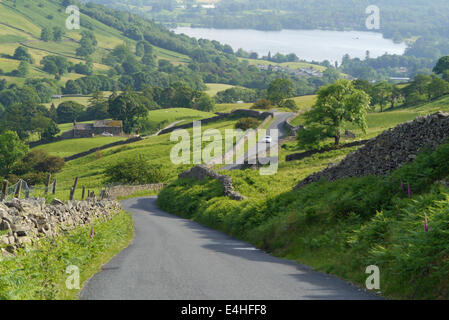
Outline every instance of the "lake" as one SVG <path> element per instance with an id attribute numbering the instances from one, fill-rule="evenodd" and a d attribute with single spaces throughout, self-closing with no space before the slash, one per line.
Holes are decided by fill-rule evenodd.
<path id="1" fill-rule="evenodd" d="M 200 38 L 212 40 L 216 40 L 223 44 L 228 44 L 235 50 L 241 48 L 249 52 L 256 52 L 260 55 L 267 55 L 269 51 L 273 55 L 278 52 L 284 54 L 294 53 L 301 59 L 309 61 L 321 61 L 328 60 L 332 62 L 338 61 L 341 62 L 342 57 L 348 53 L 352 58 L 357 57 L 364 59 L 366 55 L 366 50 L 370 50 L 370 57 L 375 58 L 385 53 L 394 54 L 403 54 L 407 46 L 403 43 L 398 44 L 388 39 L 384 39 L 381 33 L 358 31 L 337 31 L 303 30 L 262 31 L 242 29 L 222 29 L 179 27 L 172 30 L 176 33 L 180 34 L 182 33 L 198 39 Z"/>

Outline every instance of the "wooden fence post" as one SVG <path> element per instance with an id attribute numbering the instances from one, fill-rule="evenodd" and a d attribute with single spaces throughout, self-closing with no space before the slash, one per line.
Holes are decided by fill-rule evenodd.
<path id="1" fill-rule="evenodd" d="M 74 195 L 76 191 L 76 189 L 78 182 L 78 177 L 76 177 L 75 180 L 73 187 L 71 188 L 70 195 L 70 200 L 73 200 L 74 199 Z"/>
<path id="2" fill-rule="evenodd" d="M 47 179 L 45 185 L 45 196 L 49 195 L 48 194 L 50 183 L 51 179 L 51 175 L 50 172 L 47 176 Z"/>
<path id="3" fill-rule="evenodd" d="M 86 190 L 84 186 L 83 185 L 82 194 L 82 199 L 80 200 L 84 200 L 85 198 L 85 192 Z"/>
<path id="4" fill-rule="evenodd" d="M 4 180 L 3 182 L 2 191 L 0 195 L 0 201 L 2 201 L 6 199 L 7 193 L 8 184 L 9 184 L 8 180 Z"/>
<path id="5" fill-rule="evenodd" d="M 20 198 L 21 193 L 22 189 L 22 179 L 19 179 L 15 192 L 15 198 Z"/>
<path id="6" fill-rule="evenodd" d="M 55 179 L 53 183 L 52 192 L 53 195 L 57 194 L 56 193 L 56 184 L 57 180 Z"/>

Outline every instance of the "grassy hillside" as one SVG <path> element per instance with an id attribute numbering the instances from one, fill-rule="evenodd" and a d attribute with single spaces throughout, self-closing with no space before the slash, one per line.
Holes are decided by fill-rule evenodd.
<path id="1" fill-rule="evenodd" d="M 45 42 L 40 40 L 41 31 L 43 27 L 65 27 L 65 21 L 68 16 L 61 8 L 58 3 L 51 1 L 39 1 L 16 0 L 14 7 L 14 2 L 10 0 L 0 1 L 0 57 L 0 68 L 6 73 L 17 69 L 19 61 L 6 57 L 13 55 L 15 49 L 20 45 L 26 46 L 34 60 L 31 70 L 30 77 L 55 78 L 41 70 L 40 60 L 47 55 L 59 55 L 68 58 L 70 62 L 78 63 L 84 60 L 76 56 L 75 51 L 79 46 L 80 30 L 65 30 L 66 34 L 62 42 L 49 41 Z M 110 68 L 100 62 L 115 46 L 127 43 L 134 51 L 135 41 L 126 37 L 119 31 L 81 13 L 80 18 L 85 24 L 90 25 L 98 41 L 98 47 L 95 53 L 91 57 L 94 63 L 94 69 L 97 73 L 106 71 Z M 183 64 L 191 61 L 188 56 L 161 48 L 154 47 L 157 60 L 163 59 L 168 60 L 175 65 Z M 22 84 L 26 78 L 20 77 L 8 77 L 0 74 L 0 79 L 5 78 L 10 83 Z M 67 80 L 82 77 L 82 75 L 68 74 L 61 78 L 61 84 L 64 84 Z"/>
<path id="2" fill-rule="evenodd" d="M 226 90 L 230 88 L 233 88 L 234 86 L 226 84 L 213 83 L 209 83 L 205 85 L 207 86 L 207 88 L 206 92 L 212 97 L 214 97 L 218 92 Z"/>
<path id="3" fill-rule="evenodd" d="M 60 141 L 36 147 L 36 149 L 44 150 L 53 155 L 61 157 L 66 157 L 89 150 L 95 148 L 111 143 L 122 140 L 127 139 L 124 137 L 108 137 L 98 136 L 100 137 L 90 138 L 75 139 Z"/>
<path id="4" fill-rule="evenodd" d="M 54 142 L 46 144 L 36 147 L 36 149 L 42 149 L 53 155 L 61 157 L 66 157 L 121 140 L 127 139 L 127 137 L 109 137 L 97 136 L 99 137 L 92 138 L 72 139 Z M 215 116 L 215 113 L 204 112 L 196 110 L 183 108 L 171 108 L 169 109 L 165 109 L 149 111 L 149 118 L 155 127 L 164 127 L 172 123 L 180 121 L 178 124 L 188 123 L 197 120 L 208 118 Z M 58 126 L 62 133 L 70 130 L 74 127 L 72 123 L 68 123 L 66 124 L 59 124 Z M 77 102 L 82 103 L 80 99 L 89 99 L 84 97 L 76 98 Z M 67 98 L 67 101 L 73 100 L 73 98 Z M 79 122 L 82 123 L 89 123 L 90 121 L 85 122 Z"/>

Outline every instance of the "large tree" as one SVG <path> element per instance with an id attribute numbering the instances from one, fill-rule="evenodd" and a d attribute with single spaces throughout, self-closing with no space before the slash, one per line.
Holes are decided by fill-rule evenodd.
<path id="1" fill-rule="evenodd" d="M 299 131 L 298 138 L 300 145 L 304 147 L 316 146 L 318 142 L 333 137 L 336 147 L 340 142 L 341 135 L 347 124 L 354 123 L 364 131 L 367 129 L 366 119 L 366 115 L 369 108 L 370 98 L 368 94 L 361 90 L 355 89 L 353 85 L 349 80 L 341 79 L 332 84 L 321 88 L 318 92 L 318 96 L 317 101 L 310 111 L 305 114 L 305 120 L 306 129 Z"/>
<path id="2" fill-rule="evenodd" d="M 130 133 L 136 124 L 138 118 L 146 115 L 148 110 L 147 110 L 142 102 L 142 99 L 134 92 L 128 88 L 127 90 L 113 100 L 109 101 L 109 113 L 114 119 L 123 121 L 123 126 L 125 133 Z"/>
<path id="3" fill-rule="evenodd" d="M 0 175 L 6 175 L 10 172 L 11 168 L 14 163 L 22 158 L 28 151 L 28 146 L 22 142 L 16 132 L 11 131 L 7 131 L 0 135 Z"/>
<path id="4" fill-rule="evenodd" d="M 371 93 L 372 100 L 372 104 L 374 105 L 378 104 L 380 107 L 380 112 L 383 112 L 384 109 L 391 100 L 391 98 L 393 94 L 393 90 L 394 86 L 385 81 L 383 81 L 373 86 Z"/>
<path id="5" fill-rule="evenodd" d="M 440 58 L 433 70 L 434 73 L 439 74 L 443 74 L 445 71 L 449 70 L 449 56 L 445 56 L 441 58 Z"/>
<path id="6" fill-rule="evenodd" d="M 267 98 L 275 104 L 279 106 L 280 107 L 281 106 L 283 101 L 293 95 L 293 86 L 292 82 L 288 79 L 276 79 L 270 83 L 267 93 Z"/>

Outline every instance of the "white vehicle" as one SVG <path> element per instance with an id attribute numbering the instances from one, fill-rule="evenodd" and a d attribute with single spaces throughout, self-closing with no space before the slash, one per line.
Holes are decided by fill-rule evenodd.
<path id="1" fill-rule="evenodd" d="M 272 138 L 269 136 L 264 136 L 262 140 L 263 143 L 270 143 L 272 142 Z"/>
<path id="2" fill-rule="evenodd" d="M 104 136 L 111 137 L 114 135 L 112 134 L 107 132 L 103 132 L 102 135 Z"/>

